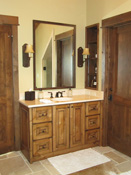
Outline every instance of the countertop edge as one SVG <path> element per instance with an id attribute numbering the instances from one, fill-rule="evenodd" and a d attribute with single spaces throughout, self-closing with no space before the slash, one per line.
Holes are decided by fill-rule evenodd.
<path id="1" fill-rule="evenodd" d="M 26 101 L 24 100 L 19 100 L 19 103 L 29 108 L 40 107 L 51 106 L 58 105 L 71 104 L 76 103 L 87 102 L 100 101 L 104 100 L 102 98 L 94 96 L 89 96 L 93 99 L 82 99 L 80 100 L 74 99 L 71 101 L 65 101 L 59 102 L 45 103 L 39 102 L 38 99 L 36 100 L 40 103 L 38 104 L 26 104 Z M 28 103 L 32 102 L 33 101 L 28 101 Z"/>

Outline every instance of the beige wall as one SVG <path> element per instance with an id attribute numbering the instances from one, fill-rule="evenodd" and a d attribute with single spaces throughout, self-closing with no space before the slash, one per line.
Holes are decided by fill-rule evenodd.
<path id="1" fill-rule="evenodd" d="M 25 43 L 33 44 L 32 20 L 34 19 L 36 20 L 51 21 L 63 23 L 76 24 L 76 88 L 84 88 L 84 81 L 85 77 L 84 72 L 85 72 L 84 68 L 77 68 L 77 48 L 81 46 L 84 47 L 85 41 L 85 26 L 90 25 L 96 23 L 101 23 L 102 19 L 126 12 L 131 10 L 131 0 L 93 0 L 43 0 L 45 1 L 39 0 L 35 1 L 35 0 L 30 1 L 24 0 L 1 0 L 0 7 L 0 14 L 5 15 L 18 16 L 19 18 L 18 36 L 19 61 L 19 89 L 21 93 L 29 89 L 29 88 L 33 88 L 33 62 L 31 59 L 31 66 L 28 68 L 24 68 L 22 65 L 22 45 Z M 100 30 L 100 56 L 99 54 L 100 59 L 99 66 L 100 66 L 99 73 L 99 90 L 101 87 L 100 85 L 101 81 L 101 53 L 102 49 L 101 48 L 102 44 L 101 39 L 102 38 L 101 29 Z"/>
<path id="2" fill-rule="evenodd" d="M 102 19 L 108 18 L 123 13 L 130 11 L 131 11 L 131 0 L 98 0 L 87 0 L 86 3 L 86 8 L 87 6 L 86 13 L 86 26 L 91 25 L 99 22 L 101 27 L 101 23 Z M 101 89 L 101 74 L 102 56 L 102 30 L 100 27 L 99 44 L 99 89 Z"/>
<path id="3" fill-rule="evenodd" d="M 25 43 L 33 44 L 32 20 L 34 19 L 36 20 L 51 21 L 63 23 L 75 24 L 76 26 L 76 48 L 83 46 L 84 48 L 84 34 L 85 28 L 84 30 L 86 19 L 86 0 L 36 0 L 29 1 L 25 0 L 1 0 L 0 7 L 0 14 L 5 15 L 18 16 L 20 25 L 18 28 L 18 38 L 19 60 L 19 86 L 20 92 L 23 92 L 29 89 L 29 88 L 33 88 L 33 62 L 31 59 L 31 64 L 30 68 L 26 68 L 22 67 L 22 45 Z M 84 68 L 77 68 L 76 66 L 76 84 L 77 88 L 83 88 L 84 86 Z M 77 65 L 77 60 L 76 63 Z"/>

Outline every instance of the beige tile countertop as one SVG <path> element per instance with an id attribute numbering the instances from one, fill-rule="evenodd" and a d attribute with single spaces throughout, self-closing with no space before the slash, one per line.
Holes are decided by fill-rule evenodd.
<path id="1" fill-rule="evenodd" d="M 87 95 L 74 95 L 76 96 L 68 97 L 62 97 L 66 99 L 67 98 L 71 98 L 70 100 L 66 101 L 67 100 L 63 101 L 55 101 L 55 99 L 53 98 L 49 98 L 43 99 L 46 101 L 44 102 L 40 102 L 40 99 L 36 99 L 31 101 L 24 100 L 20 100 L 19 102 L 24 105 L 28 107 L 29 108 L 37 107 L 48 106 L 58 105 L 65 104 L 69 104 L 83 102 L 87 102 L 96 101 L 103 100 L 103 98 L 95 96 Z"/>

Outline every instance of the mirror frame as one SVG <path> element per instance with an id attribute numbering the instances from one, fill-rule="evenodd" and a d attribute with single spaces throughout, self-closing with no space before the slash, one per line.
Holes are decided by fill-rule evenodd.
<path id="1" fill-rule="evenodd" d="M 75 88 L 76 86 L 76 25 L 70 24 L 60 23 L 47 21 L 33 20 L 33 46 L 34 50 L 33 59 L 33 74 L 34 86 L 34 90 L 40 90 L 55 89 L 60 89 Z M 36 21 L 38 24 L 38 22 L 46 24 L 50 24 L 57 25 L 65 26 L 74 27 L 74 38 L 73 42 L 74 48 L 74 55 L 73 62 L 74 60 L 73 69 L 73 86 L 63 87 L 58 87 L 42 88 L 37 88 L 36 85 L 36 68 L 35 63 L 36 63 L 35 59 L 36 61 L 35 50 L 35 25 Z"/>

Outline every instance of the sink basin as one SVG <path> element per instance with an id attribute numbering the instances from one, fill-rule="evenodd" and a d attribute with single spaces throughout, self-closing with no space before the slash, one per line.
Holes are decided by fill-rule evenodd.
<path id="1" fill-rule="evenodd" d="M 51 103 L 52 103 L 52 101 L 47 99 L 40 99 L 39 101 L 44 103 L 48 103 L 46 104 Z"/>
<path id="2" fill-rule="evenodd" d="M 66 97 L 62 97 L 60 98 L 54 98 L 51 100 L 56 101 L 60 101 L 58 102 L 64 101 L 68 101 L 72 100 L 72 98 Z"/>

